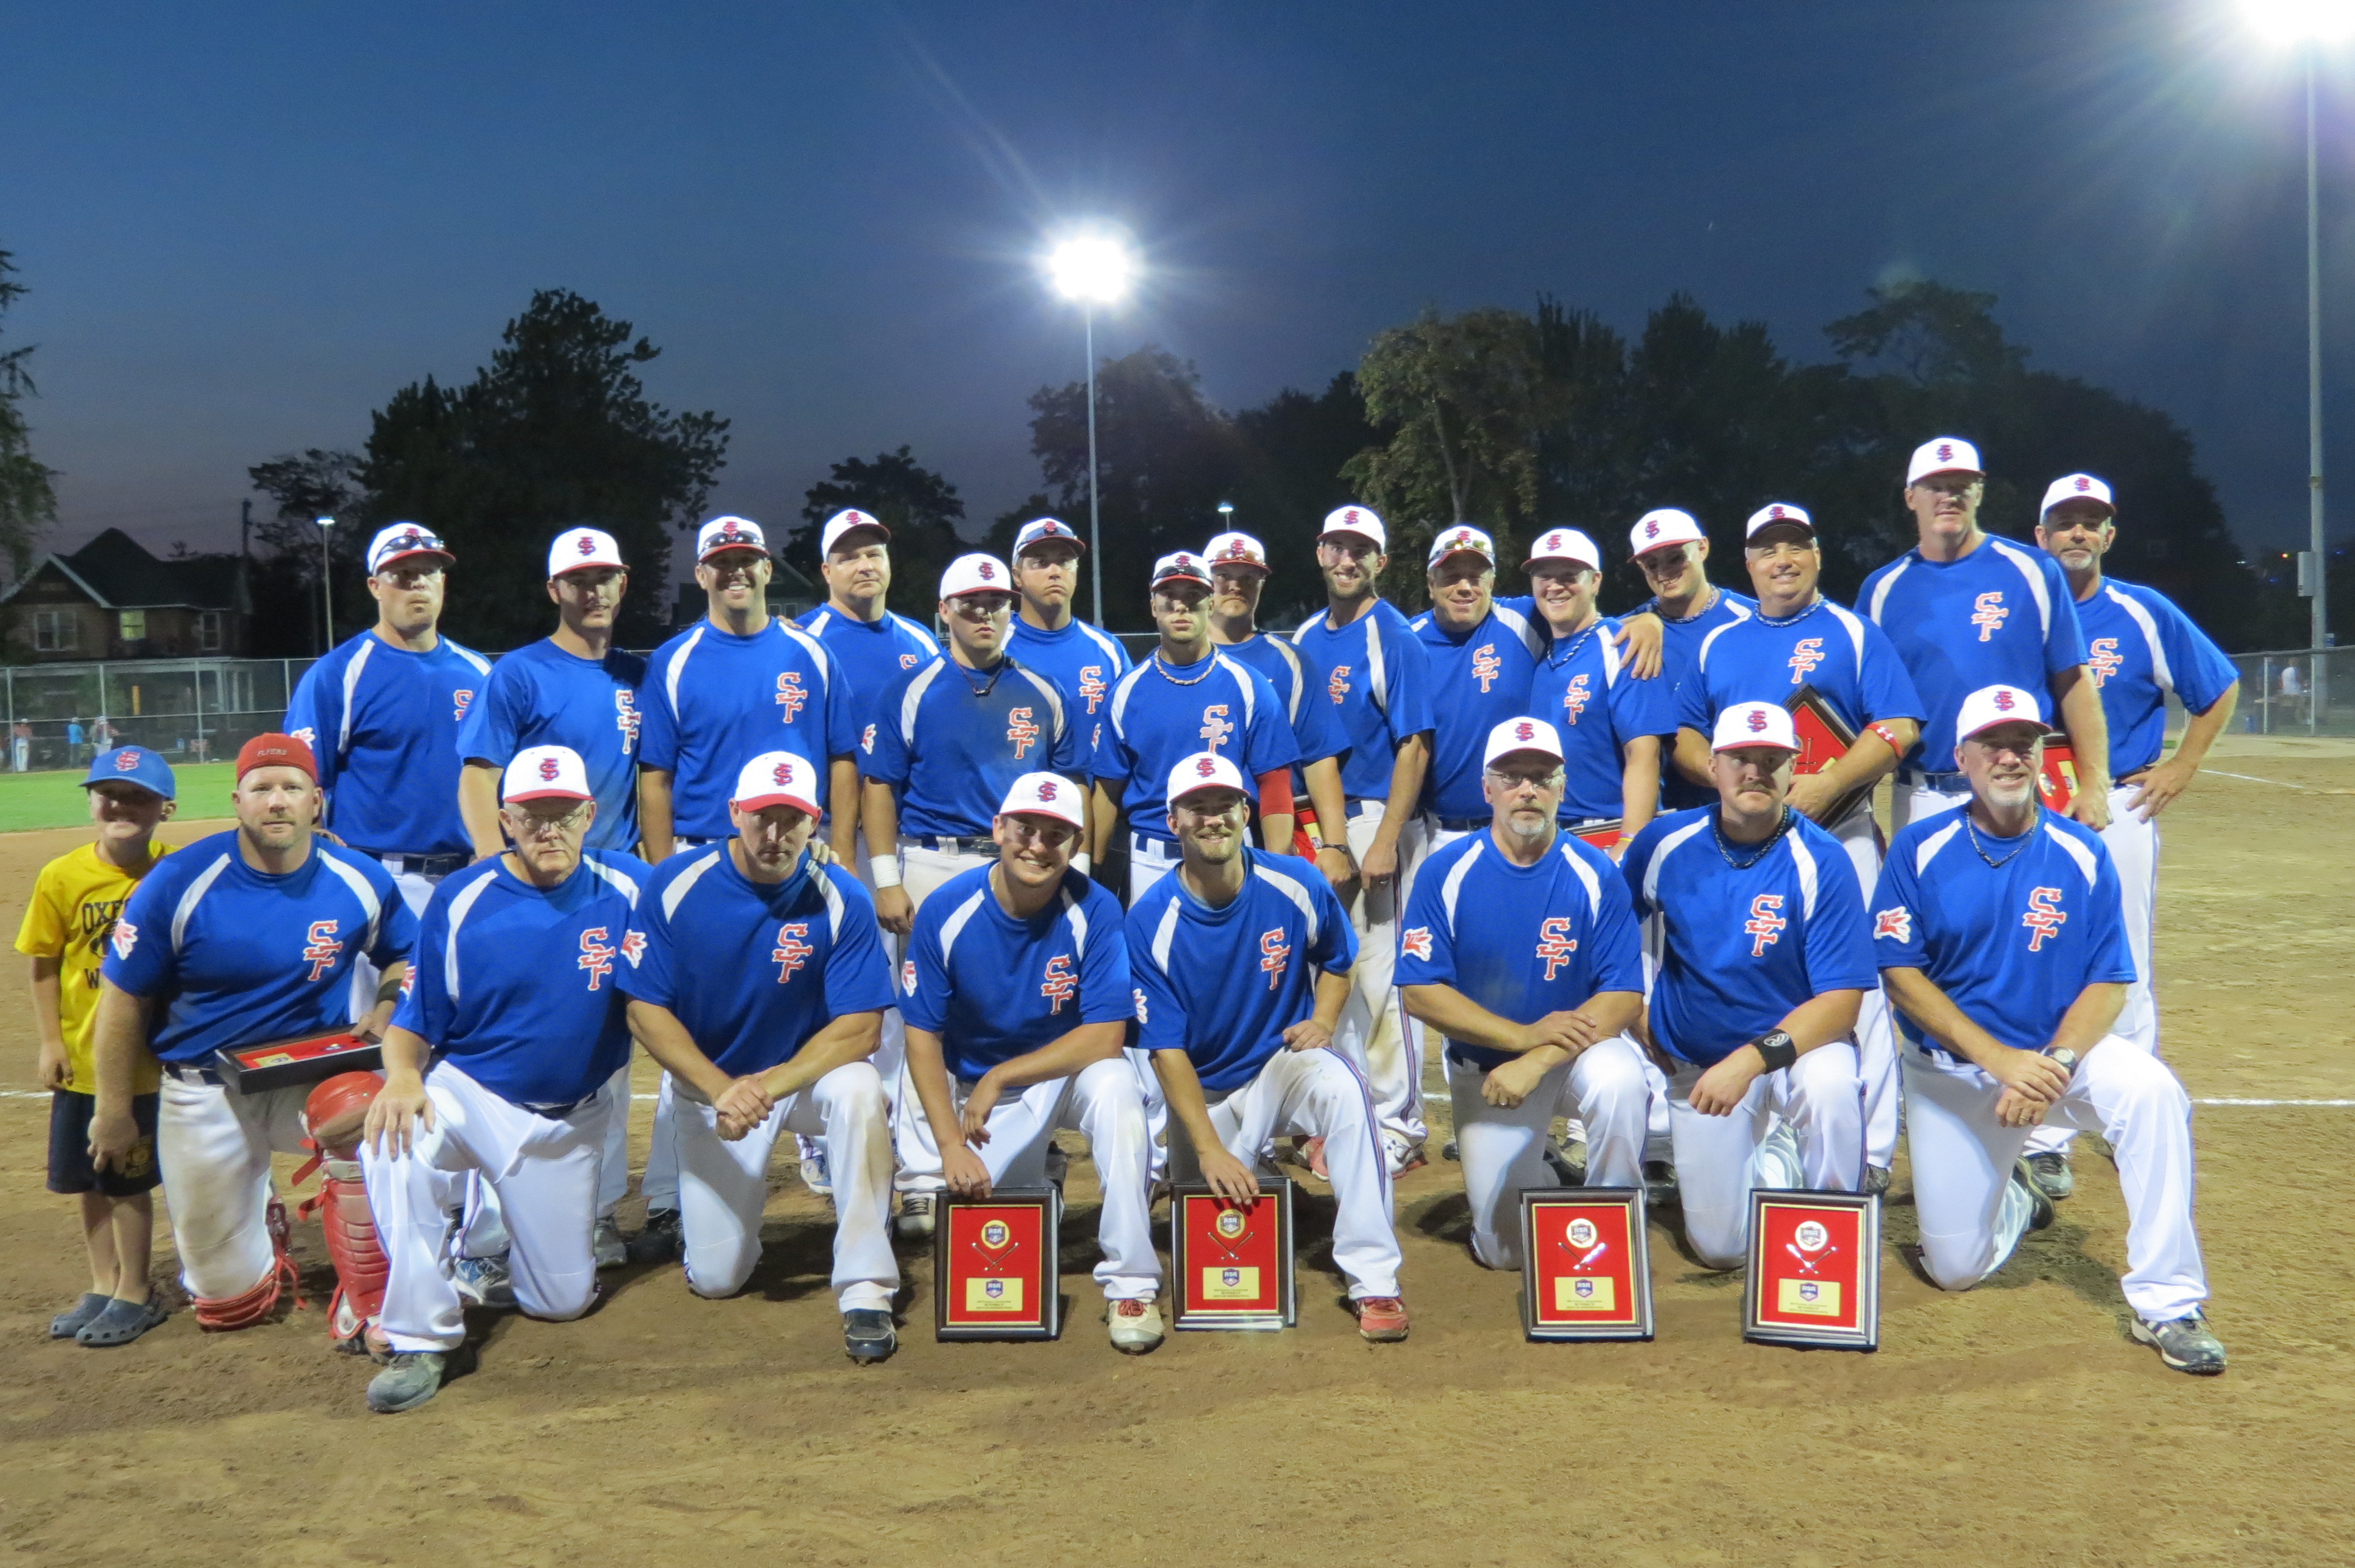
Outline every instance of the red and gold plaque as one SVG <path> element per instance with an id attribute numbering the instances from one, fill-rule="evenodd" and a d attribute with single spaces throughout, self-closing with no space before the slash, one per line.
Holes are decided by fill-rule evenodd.
<path id="1" fill-rule="evenodd" d="M 1288 1180 L 1262 1177 L 1260 1197 L 1242 1205 L 1220 1197 L 1203 1183 L 1179 1183 L 1172 1192 L 1173 1327 L 1182 1330 L 1269 1330 L 1289 1328 L 1297 1320 L 1294 1268 L 1293 1185 Z"/>
<path id="2" fill-rule="evenodd" d="M 1624 834 L 1624 819 L 1614 819 L 1608 821 L 1594 824 L 1574 831 L 1574 836 L 1598 850 L 1607 852 L 1618 843 Z"/>
<path id="3" fill-rule="evenodd" d="M 1879 1200 L 1870 1194 L 1753 1190 L 1752 1196 L 1750 1243 L 1745 1295 L 1744 1337 L 1752 1341 L 1872 1351 L 1877 1348 Z"/>
<path id="4" fill-rule="evenodd" d="M 2042 805 L 2059 814 L 2066 815 L 2077 796 L 2078 776 L 2073 746 L 2063 733 L 2055 730 L 2046 736 L 2041 755 L 2041 770 L 2037 780 L 2040 799 Z"/>
<path id="5" fill-rule="evenodd" d="M 1856 734 L 1811 684 L 1803 686 L 1784 703 L 1791 714 L 1801 750 L 1794 764 L 1794 774 L 1811 775 L 1825 771 L 1843 758 L 1856 742 Z M 1839 799 L 1822 820 L 1827 823 L 1842 821 L 1871 791 L 1871 785 L 1866 785 Z"/>
<path id="6" fill-rule="evenodd" d="M 1033 1189 L 999 1189 L 984 1200 L 941 1195 L 935 1226 L 935 1306 L 937 1340 L 1051 1340 L 1059 1337 L 1060 1322 L 1059 1257 L 1060 1196 L 1051 1186 Z"/>
<path id="7" fill-rule="evenodd" d="M 1531 1340 L 1650 1340 L 1653 1336 L 1644 1193 L 1641 1189 L 1529 1188 L 1521 1191 L 1521 1235 L 1524 1263 L 1521 1307 L 1525 1335 Z"/>
<path id="8" fill-rule="evenodd" d="M 225 1086 L 236 1093 L 250 1094 L 318 1081 L 348 1071 L 381 1071 L 382 1055 L 379 1043 L 363 1040 L 344 1029 L 249 1046 L 219 1048 L 215 1054 L 215 1066 Z"/>

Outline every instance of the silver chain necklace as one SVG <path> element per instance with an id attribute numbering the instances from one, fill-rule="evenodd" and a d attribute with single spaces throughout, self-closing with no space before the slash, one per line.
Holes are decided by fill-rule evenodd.
<path id="1" fill-rule="evenodd" d="M 1752 868 L 1770 852 L 1788 830 L 1792 820 L 1792 812 L 1787 804 L 1783 807 L 1775 827 L 1755 852 L 1746 860 L 1737 860 L 1729 848 L 1721 829 L 1722 808 L 1711 812 L 1710 821 L 1713 842 L 1725 863 L 1738 871 L 1745 871 Z"/>
<path id="2" fill-rule="evenodd" d="M 1218 657 L 1214 651 L 1200 662 L 1202 672 L 1190 679 L 1181 679 L 1171 673 L 1160 650 L 1156 648 L 1152 658 L 1156 670 L 1163 678 L 1178 686 L 1190 686 L 1199 683 L 1216 668 Z"/>
<path id="3" fill-rule="evenodd" d="M 1966 832 L 1975 850 L 1982 860 L 1991 868 L 2000 869 L 2018 857 L 2032 843 L 2035 832 L 2034 824 L 2022 837 L 2019 844 L 2000 861 L 1990 855 L 1980 841 L 1970 815 L 1969 809 L 1966 805 L 1964 809 Z"/>

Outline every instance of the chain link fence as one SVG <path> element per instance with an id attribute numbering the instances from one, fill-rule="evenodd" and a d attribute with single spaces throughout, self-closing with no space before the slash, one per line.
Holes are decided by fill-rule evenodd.
<path id="1" fill-rule="evenodd" d="M 2296 650 L 2234 655 L 2232 660 L 2240 673 L 2242 690 L 2237 714 L 2242 730 L 2249 734 L 2355 736 L 2355 648 Z"/>
<path id="2" fill-rule="evenodd" d="M 145 746 L 176 763 L 231 758 L 246 739 L 279 726 L 292 692 L 314 659 L 280 660 L 215 659 L 62 663 L 0 668 L 0 701 L 5 703 L 7 767 L 16 772 L 84 768 L 97 751 L 127 743 Z"/>

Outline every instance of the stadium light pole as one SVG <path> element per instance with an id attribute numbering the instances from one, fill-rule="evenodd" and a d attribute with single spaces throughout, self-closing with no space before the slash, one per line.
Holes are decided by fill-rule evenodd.
<path id="1" fill-rule="evenodd" d="M 1127 292 L 1135 267 L 1119 239 L 1101 233 L 1074 236 L 1056 245 L 1047 259 L 1048 272 L 1057 291 L 1082 306 L 1087 361 L 1087 418 L 1090 523 L 1091 598 L 1095 625 L 1103 627 L 1096 418 L 1096 362 L 1092 345 L 1092 320 L 1097 307 L 1116 304 Z"/>
<path id="2" fill-rule="evenodd" d="M 330 538 L 335 520 L 332 516 L 321 515 L 314 519 L 321 531 L 322 555 L 323 632 L 323 655 L 333 651 L 333 641 Z"/>
<path id="3" fill-rule="evenodd" d="M 1220 532 L 1231 531 L 1232 516 L 1235 508 L 1231 502 L 1222 501 L 1215 507 L 1220 517 Z"/>

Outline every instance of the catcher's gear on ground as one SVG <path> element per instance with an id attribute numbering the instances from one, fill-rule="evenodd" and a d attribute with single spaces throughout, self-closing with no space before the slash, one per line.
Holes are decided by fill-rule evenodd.
<path id="1" fill-rule="evenodd" d="M 219 1298 L 194 1298 L 193 1309 L 200 1329 L 209 1331 L 230 1331 L 261 1323 L 274 1308 L 282 1287 L 294 1292 L 298 1285 L 288 1250 L 292 1226 L 282 1202 L 273 1194 L 268 1199 L 265 1221 L 273 1259 L 261 1279 L 248 1290 L 234 1297 Z M 294 1295 L 295 1305 L 300 1306 L 300 1296 Z"/>
<path id="2" fill-rule="evenodd" d="M 336 1075 L 316 1085 L 304 1103 L 304 1118 L 314 1159 L 295 1175 L 298 1181 L 314 1166 L 322 1172 L 322 1189 L 300 1206 L 304 1216 L 318 1212 L 338 1283 L 328 1310 L 331 1339 L 341 1346 L 374 1330 L 381 1312 L 389 1264 L 378 1235 L 363 1181 L 357 1150 L 368 1109 L 384 1082 L 376 1073 L 356 1072 Z"/>

